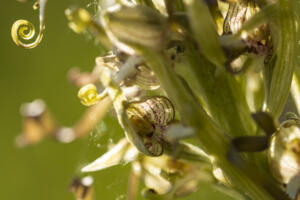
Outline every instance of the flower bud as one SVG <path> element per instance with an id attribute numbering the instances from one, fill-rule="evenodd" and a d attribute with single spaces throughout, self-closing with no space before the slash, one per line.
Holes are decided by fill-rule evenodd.
<path id="1" fill-rule="evenodd" d="M 130 54 L 134 54 L 136 49 L 140 47 L 144 47 L 159 51 L 163 49 L 167 43 L 168 29 L 167 21 L 165 17 L 164 17 L 156 11 L 148 7 L 139 5 L 134 7 L 120 7 L 111 11 L 107 11 L 102 17 L 102 22 L 106 32 L 111 40 L 117 47 Z"/>
<path id="2" fill-rule="evenodd" d="M 138 134 L 143 135 L 147 135 L 153 133 L 154 129 L 154 128 L 150 122 L 146 119 L 145 119 L 139 115 L 138 115 L 129 109 L 127 109 L 127 114 L 129 118 L 131 123 L 134 128 L 138 133 Z"/>
<path id="3" fill-rule="evenodd" d="M 167 98 L 163 96 L 151 96 L 153 97 L 148 97 L 140 101 L 137 101 L 131 102 L 127 110 L 127 113 L 131 116 L 135 114 L 137 116 L 144 119 L 149 122 L 155 126 L 167 126 L 170 122 L 174 120 L 175 115 L 175 111 L 173 106 L 170 100 Z"/>
<path id="4" fill-rule="evenodd" d="M 291 179 L 293 177 L 300 172 L 300 126 L 296 120 L 288 120 L 281 124 L 279 129 L 274 135 L 271 139 L 268 154 L 271 171 L 274 177 L 279 181 L 285 184 L 287 184 Z"/>
<path id="5" fill-rule="evenodd" d="M 144 145 L 149 152 L 154 156 L 160 156 L 164 150 L 160 140 L 161 134 L 161 129 L 164 129 L 170 122 L 174 120 L 175 115 L 175 111 L 173 106 L 171 102 L 165 97 L 161 96 L 155 96 L 139 101 L 134 101 L 130 103 L 126 109 L 126 113 L 129 119 L 132 126 L 136 132 L 141 138 Z"/>

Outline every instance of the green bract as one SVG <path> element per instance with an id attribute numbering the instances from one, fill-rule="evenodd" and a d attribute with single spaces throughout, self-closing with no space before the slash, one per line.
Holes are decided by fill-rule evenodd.
<path id="1" fill-rule="evenodd" d="M 135 46 L 137 47 L 141 46 L 146 47 L 150 49 L 158 51 L 164 49 L 168 41 L 169 30 L 168 29 L 167 19 L 156 11 L 148 7 L 139 5 L 134 7 L 128 7 L 122 6 L 112 11 L 107 11 L 102 17 L 102 22 L 108 35 L 113 43 L 119 48 L 124 51 L 133 55 L 134 51 L 131 46 Z"/>

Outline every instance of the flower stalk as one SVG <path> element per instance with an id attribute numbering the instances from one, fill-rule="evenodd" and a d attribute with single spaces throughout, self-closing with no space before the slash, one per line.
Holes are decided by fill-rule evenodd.
<path id="1" fill-rule="evenodd" d="M 158 53 L 145 50 L 143 52 L 144 59 L 146 59 L 160 79 L 160 81 L 178 109 L 181 115 L 186 116 L 184 122 L 193 127 L 196 133 L 200 147 L 214 159 L 218 166 L 220 166 L 232 181 L 236 183 L 239 188 L 244 191 L 253 199 L 270 199 L 276 198 L 275 194 L 271 194 L 263 188 L 263 179 L 260 183 L 247 176 L 247 170 L 235 168 L 226 158 L 226 151 L 223 149 L 229 149 L 229 144 L 230 142 L 223 132 L 219 128 L 209 117 L 198 103 L 196 103 L 194 98 L 182 84 L 178 78 L 168 65 L 168 61 L 163 56 Z M 279 190 L 279 195 L 284 199 L 289 199 L 286 195 Z M 242 163 L 246 161 L 241 160 Z"/>

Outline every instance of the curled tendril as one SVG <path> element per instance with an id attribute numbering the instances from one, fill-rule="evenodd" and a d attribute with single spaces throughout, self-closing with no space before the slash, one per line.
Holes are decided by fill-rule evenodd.
<path id="1" fill-rule="evenodd" d="M 33 48 L 35 47 L 41 42 L 45 28 L 45 7 L 47 0 L 38 0 L 34 5 L 34 9 L 39 9 L 40 30 L 36 39 L 32 42 L 27 44 L 22 42 L 20 39 L 25 40 L 31 40 L 35 35 L 35 28 L 32 23 L 26 20 L 20 19 L 22 20 L 17 20 L 13 25 L 12 27 L 11 34 L 13 40 L 17 45 L 27 49 Z"/>
<path id="2" fill-rule="evenodd" d="M 96 86 L 92 84 L 89 84 L 84 86 L 79 90 L 78 95 L 79 99 L 80 99 L 82 104 L 86 106 L 90 106 L 98 103 L 108 95 L 105 89 L 104 93 L 98 94 Z"/>

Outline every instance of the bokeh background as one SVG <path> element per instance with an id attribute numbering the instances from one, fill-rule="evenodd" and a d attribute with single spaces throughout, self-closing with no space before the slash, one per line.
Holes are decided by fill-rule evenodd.
<path id="1" fill-rule="evenodd" d="M 50 110 L 60 123 L 68 126 L 73 124 L 79 119 L 85 108 L 80 103 L 77 97 L 77 89 L 67 81 L 67 72 L 71 67 L 77 66 L 84 70 L 89 71 L 93 69 L 95 59 L 100 53 L 100 48 L 96 46 L 94 40 L 75 33 L 68 28 L 64 10 L 72 5 L 76 5 L 87 8 L 93 13 L 94 6 L 92 1 L 82 0 L 48 0 L 46 15 L 46 30 L 42 42 L 38 47 L 29 50 L 16 46 L 13 42 L 10 35 L 11 27 L 15 20 L 26 19 L 30 21 L 38 28 L 38 12 L 31 9 L 34 1 L 30 0 L 26 3 L 21 3 L 14 0 L 0 0 L 0 22 L 1 26 L 0 39 L 0 89 L 1 93 L 0 108 L 0 158 L 0 199 L 17 200 L 69 200 L 74 199 L 72 194 L 68 192 L 67 188 L 73 176 L 79 173 L 79 169 L 85 164 L 101 155 L 105 151 L 109 136 L 118 137 L 121 133 L 117 124 L 108 117 L 99 126 L 92 134 L 84 139 L 68 144 L 60 144 L 52 140 L 45 140 L 39 144 L 21 149 L 16 148 L 14 143 L 15 137 L 22 132 L 22 121 L 19 110 L 21 104 L 39 98 L 44 99 Z M 125 196 L 129 166 L 119 166 L 93 175 L 97 181 L 95 183 L 97 190 L 97 199 L 125 199 Z"/>
<path id="2" fill-rule="evenodd" d="M 117 141 L 123 134 L 116 121 L 109 115 L 84 139 L 67 144 L 60 144 L 52 140 L 44 140 L 38 144 L 21 149 L 17 148 L 14 143 L 16 136 L 22 132 L 22 121 L 19 110 L 21 104 L 39 98 L 44 99 L 51 112 L 62 125 L 71 126 L 79 119 L 85 108 L 80 103 L 77 97 L 77 89 L 69 83 L 66 74 L 71 67 L 77 66 L 86 71 L 92 71 L 96 57 L 100 55 L 101 49 L 95 45 L 95 41 L 91 38 L 76 34 L 67 27 L 67 20 L 64 14 L 65 9 L 72 5 L 76 5 L 87 8 L 93 13 L 94 7 L 94 0 L 48 0 L 46 15 L 46 31 L 42 42 L 38 47 L 29 50 L 16 46 L 13 42 L 10 35 L 11 27 L 15 20 L 26 19 L 38 26 L 38 11 L 32 11 L 33 0 L 29 0 L 25 3 L 21 3 L 14 0 L 0 0 L 0 23 L 1 27 L 0 38 L 0 114 L 0 199 L 13 200 L 73 200 L 73 196 L 67 189 L 72 178 L 79 173 L 81 167 L 101 155 L 106 149 L 108 143 Z M 96 199 L 115 199 L 119 200 L 126 199 L 127 180 L 130 169 L 129 165 L 123 165 L 92 174 L 95 179 Z M 192 195 L 187 199 L 229 199 L 220 196 L 219 192 L 212 190 L 208 185 L 202 184 L 200 193 Z"/>

